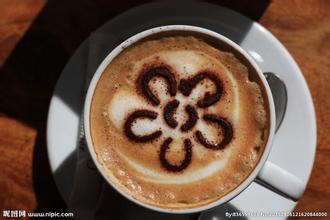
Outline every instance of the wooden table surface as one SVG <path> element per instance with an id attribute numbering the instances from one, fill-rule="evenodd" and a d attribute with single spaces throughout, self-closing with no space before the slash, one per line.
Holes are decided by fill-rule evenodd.
<path id="1" fill-rule="evenodd" d="M 45 132 L 48 107 L 52 92 L 63 67 L 74 51 L 87 36 L 92 31 L 110 18 L 124 10 L 138 4 L 141 1 L 124 1 L 118 7 L 105 0 L 92 1 L 88 0 L 72 1 L 56 0 L 0 0 L 0 156 L 0 209 L 22 209 L 28 211 L 58 211 L 65 210 L 65 205 L 58 192 L 52 178 L 47 157 Z M 317 151 L 313 171 L 306 191 L 296 207 L 296 211 L 327 211 L 330 216 L 330 33 L 330 0 L 298 0 L 286 1 L 282 0 L 264 1 L 231 1 L 225 0 L 218 3 L 238 11 L 258 21 L 267 28 L 282 42 L 292 55 L 302 70 L 311 91 L 317 118 Z"/>

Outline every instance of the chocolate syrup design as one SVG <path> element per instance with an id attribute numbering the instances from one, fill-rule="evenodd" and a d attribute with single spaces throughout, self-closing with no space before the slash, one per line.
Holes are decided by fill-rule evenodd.
<path id="1" fill-rule="evenodd" d="M 181 93 L 186 96 L 189 96 L 198 83 L 207 78 L 213 82 L 216 88 L 216 91 L 212 94 L 211 95 L 208 91 L 205 95 L 204 98 L 198 101 L 197 105 L 201 108 L 205 108 L 210 106 L 220 100 L 222 92 L 223 92 L 223 87 L 221 82 L 217 77 L 217 76 L 209 72 L 202 72 L 189 79 L 183 79 L 180 81 L 179 88 L 178 88 Z"/>
<path id="2" fill-rule="evenodd" d="M 139 78 L 139 85 L 145 98 L 150 101 L 152 105 L 159 105 L 161 100 L 152 92 L 149 86 L 149 82 L 155 77 L 163 77 L 167 83 L 167 91 L 172 97 L 176 95 L 177 90 L 185 96 L 189 96 L 194 88 L 203 80 L 206 79 L 210 80 L 215 86 L 215 90 L 212 94 L 208 92 L 205 93 L 204 97 L 198 100 L 196 106 L 189 105 L 185 106 L 185 110 L 188 116 L 188 118 L 180 127 L 181 132 L 187 132 L 191 131 L 198 121 L 199 117 L 195 107 L 202 108 L 206 108 L 214 104 L 219 101 L 223 92 L 223 86 L 221 80 L 213 73 L 209 71 L 204 71 L 196 74 L 194 77 L 180 80 L 178 88 L 175 76 L 166 66 L 156 66 L 142 72 Z M 214 150 L 222 150 L 230 143 L 233 137 L 233 129 L 231 123 L 225 118 L 212 114 L 206 114 L 201 118 L 206 122 L 220 129 L 222 136 L 221 140 L 217 143 L 214 143 L 206 139 L 202 132 L 198 130 L 194 133 L 197 141 L 206 148 Z M 158 113 L 150 110 L 136 110 L 128 116 L 124 125 L 124 131 L 127 137 L 132 141 L 138 143 L 150 142 L 157 139 L 162 135 L 162 131 L 159 130 L 147 135 L 135 135 L 131 128 L 133 124 L 137 119 L 146 118 L 154 120 L 158 117 Z M 173 140 L 173 137 L 167 137 L 161 145 L 160 150 L 159 157 L 161 165 L 167 170 L 173 172 L 180 172 L 187 168 L 191 162 L 192 158 L 192 149 L 193 145 L 190 139 L 185 139 L 183 148 L 185 153 L 184 158 L 179 164 L 171 164 L 166 157 L 168 151 Z M 177 127 L 178 123 L 174 117 L 176 110 L 181 103 L 175 99 L 168 102 L 163 109 L 163 116 L 166 123 L 169 127 L 173 129 Z"/>
<path id="3" fill-rule="evenodd" d="M 159 99 L 153 94 L 149 87 L 149 82 L 155 77 L 161 77 L 165 79 L 167 83 L 168 87 L 168 92 L 169 92 L 171 96 L 175 96 L 177 91 L 177 87 L 175 78 L 174 74 L 171 73 L 168 68 L 164 67 L 153 67 L 155 68 L 151 68 L 143 74 L 142 73 L 141 82 L 141 88 L 143 93 L 146 98 L 150 100 L 153 105 L 159 105 L 160 103 Z"/>

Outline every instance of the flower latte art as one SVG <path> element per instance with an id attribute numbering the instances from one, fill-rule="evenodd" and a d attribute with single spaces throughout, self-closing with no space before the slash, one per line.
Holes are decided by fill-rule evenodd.
<path id="1" fill-rule="evenodd" d="M 97 158 L 107 172 L 108 179 L 129 195 L 142 202 L 160 207 L 175 209 L 197 207 L 219 199 L 240 185 L 256 166 L 264 150 L 269 128 L 268 114 L 261 88 L 257 83 L 250 80 L 251 72 L 231 53 L 221 51 L 194 37 L 175 36 L 140 42 L 126 49 L 109 64 L 99 80 L 93 97 L 90 116 L 91 134 Z"/>
<path id="2" fill-rule="evenodd" d="M 205 96 L 197 102 L 197 107 L 204 108 L 211 106 L 220 100 L 223 89 L 221 81 L 214 75 L 205 70 L 202 72 L 197 74 L 190 79 L 180 79 L 179 90 L 184 96 L 189 96 L 194 88 L 199 83 L 205 79 L 210 79 L 216 88 L 213 94 L 206 92 Z M 177 91 L 177 85 L 175 76 L 169 69 L 164 66 L 155 66 L 142 73 L 139 78 L 141 78 L 138 83 L 141 88 L 143 95 L 154 105 L 159 105 L 160 103 L 159 99 L 154 95 L 149 86 L 149 81 L 156 77 L 160 77 L 164 78 L 167 84 L 167 91 L 172 97 L 176 95 Z M 197 130 L 195 134 L 199 143 L 208 148 L 217 150 L 222 149 L 231 141 L 233 134 L 232 125 L 225 119 L 216 115 L 211 114 L 207 114 L 202 117 L 206 121 L 212 122 L 219 126 L 223 133 L 223 137 L 221 141 L 217 143 L 212 143 L 204 137 L 201 131 Z M 156 119 L 158 115 L 157 112 L 144 109 L 134 111 L 126 120 L 124 130 L 127 137 L 134 142 L 141 143 L 153 141 L 162 135 L 162 131 L 156 131 L 150 134 L 141 136 L 135 135 L 131 128 L 136 119 L 143 118 L 148 118 L 152 120 Z M 184 170 L 191 162 L 192 152 L 192 141 L 188 138 L 184 140 L 184 158 L 180 164 L 172 164 L 167 160 L 166 155 L 167 152 L 173 139 L 172 137 L 168 137 L 163 142 L 160 149 L 159 159 L 164 168 L 170 171 L 176 172 Z M 172 128 L 176 128 L 178 124 L 175 118 L 175 112 L 181 102 L 175 99 L 166 104 L 163 111 L 165 123 Z M 181 132 L 191 131 L 196 124 L 199 117 L 198 114 L 193 105 L 186 105 L 185 108 L 188 118 L 180 128 Z"/>

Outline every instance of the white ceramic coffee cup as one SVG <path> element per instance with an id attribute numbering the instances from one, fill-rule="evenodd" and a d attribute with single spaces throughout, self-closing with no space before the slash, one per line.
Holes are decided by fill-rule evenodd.
<path id="1" fill-rule="evenodd" d="M 140 205 L 153 210 L 169 213 L 190 213 L 203 211 L 223 204 L 229 201 L 238 195 L 254 181 L 261 183 L 268 186 L 276 192 L 294 200 L 298 200 L 304 191 L 305 187 L 301 180 L 292 174 L 267 160 L 272 145 L 272 141 L 275 131 L 275 114 L 273 98 L 268 84 L 262 72 L 256 64 L 242 48 L 227 38 L 215 32 L 200 27 L 184 25 L 172 25 L 153 28 L 139 33 L 131 37 L 116 47 L 103 61 L 98 68 L 92 79 L 86 96 L 84 110 L 84 126 L 87 145 L 92 158 L 96 166 L 99 171 L 110 185 L 121 194 L 128 199 Z M 95 153 L 90 131 L 90 111 L 92 98 L 98 81 L 105 69 L 112 60 L 126 48 L 144 39 L 149 38 L 172 35 L 177 33 L 191 35 L 202 36 L 213 42 L 217 42 L 233 50 L 235 55 L 237 55 L 244 59 L 257 74 L 259 84 L 264 87 L 262 89 L 267 100 L 269 111 L 269 119 L 270 123 L 268 140 L 263 153 L 257 165 L 247 178 L 235 189 L 217 200 L 208 204 L 193 208 L 177 209 L 172 209 L 162 208 L 141 202 L 119 188 L 108 177 L 105 169 L 99 162 Z"/>

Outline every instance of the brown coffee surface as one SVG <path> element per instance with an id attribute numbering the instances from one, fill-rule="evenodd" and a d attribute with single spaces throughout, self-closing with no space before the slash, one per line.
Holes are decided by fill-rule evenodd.
<path id="1" fill-rule="evenodd" d="M 256 166 L 262 154 L 267 141 L 269 116 L 259 84 L 249 81 L 249 70 L 231 53 L 220 51 L 201 40 L 191 36 L 175 36 L 140 42 L 124 50 L 107 66 L 98 83 L 91 103 L 90 129 L 95 152 L 110 181 L 130 196 L 144 203 L 166 208 L 177 209 L 197 207 L 215 201 L 233 190 L 245 180 Z"/>

